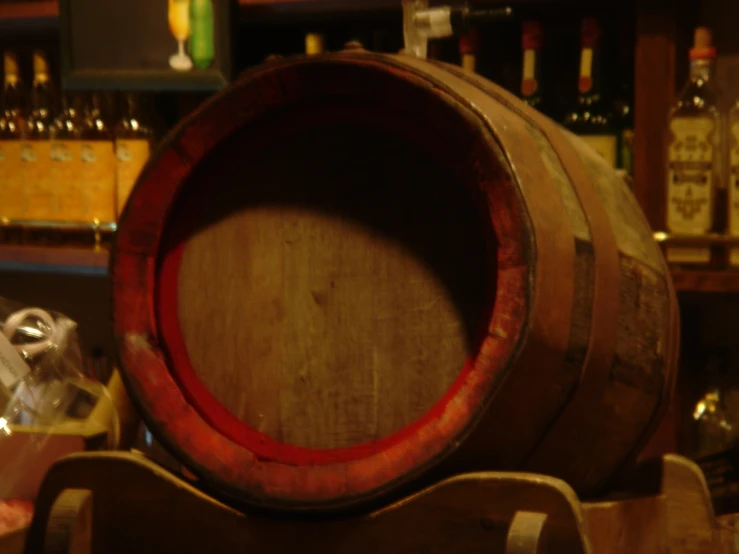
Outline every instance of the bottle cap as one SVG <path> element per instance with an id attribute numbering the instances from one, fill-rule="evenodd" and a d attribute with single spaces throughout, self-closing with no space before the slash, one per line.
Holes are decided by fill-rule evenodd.
<path id="1" fill-rule="evenodd" d="M 581 48 L 594 48 L 599 43 L 601 36 L 601 28 L 597 19 L 593 17 L 586 17 L 582 20 L 581 33 Z"/>
<path id="2" fill-rule="evenodd" d="M 524 21 L 522 25 L 522 46 L 524 50 L 537 50 L 541 48 L 542 44 L 542 31 L 540 23 L 537 21 Z"/>
<path id="3" fill-rule="evenodd" d="M 460 54 L 474 55 L 479 51 L 480 39 L 480 33 L 475 29 L 461 36 L 459 40 L 459 50 Z"/>
<path id="4" fill-rule="evenodd" d="M 19 70 L 17 60 L 15 53 L 8 51 L 4 51 L 3 65 L 5 82 L 10 83 L 17 83 L 19 79 Z"/>
<path id="5" fill-rule="evenodd" d="M 715 59 L 717 54 L 714 45 L 713 47 L 712 33 L 710 29 L 706 27 L 699 27 L 695 29 L 693 46 L 690 50 L 690 60 L 711 59 Z"/>
<path id="6" fill-rule="evenodd" d="M 319 54 L 323 53 L 324 49 L 324 38 L 322 34 L 316 33 L 308 33 L 305 38 L 305 50 L 306 54 L 311 55 Z"/>
<path id="7" fill-rule="evenodd" d="M 39 50 L 33 51 L 33 60 L 34 80 L 40 82 L 46 82 L 49 78 L 49 66 L 44 52 Z"/>

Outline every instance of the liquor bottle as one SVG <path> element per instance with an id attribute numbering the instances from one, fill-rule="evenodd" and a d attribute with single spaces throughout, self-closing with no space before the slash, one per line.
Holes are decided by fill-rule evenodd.
<path id="1" fill-rule="evenodd" d="M 480 40 L 479 34 L 477 30 L 473 30 L 460 37 L 459 42 L 460 59 L 462 68 L 467 71 L 474 73 L 476 72 L 476 63 Z"/>
<path id="2" fill-rule="evenodd" d="M 693 411 L 693 418 L 695 422 L 695 440 L 694 457 L 699 458 L 727 450 L 739 441 L 739 421 L 734 421 L 734 416 L 727 402 L 732 399 L 730 383 L 727 377 L 727 367 L 728 353 L 719 348 L 709 354 L 703 373 L 707 385 L 705 391 L 696 404 Z"/>
<path id="3" fill-rule="evenodd" d="M 84 216 L 85 221 L 103 223 L 115 221 L 116 173 L 116 160 L 114 146 L 114 135 L 111 124 L 106 113 L 102 95 L 93 91 L 86 107 L 82 131 L 81 161 L 80 170 L 80 184 L 86 199 L 87 210 Z"/>
<path id="4" fill-rule="evenodd" d="M 51 175 L 51 148 L 50 141 L 54 115 L 54 94 L 50 79 L 48 62 L 44 53 L 36 50 L 33 54 L 33 64 L 34 74 L 30 110 L 23 131 L 23 141 L 21 147 L 21 175 L 23 183 L 25 200 L 24 207 L 24 219 L 45 221 L 53 219 L 56 215 L 55 195 Z"/>
<path id="5" fill-rule="evenodd" d="M 116 214 L 120 214 L 139 175 L 149 157 L 152 143 L 155 134 L 152 123 L 143 105 L 141 94 L 133 92 L 129 92 L 124 95 L 122 110 L 122 115 L 115 128 L 115 148 L 117 161 L 116 200 Z"/>
<path id="6" fill-rule="evenodd" d="M 619 140 L 617 167 L 625 172 L 629 178 L 633 178 L 633 148 L 634 126 L 633 101 L 634 53 L 633 34 L 624 31 L 621 36 L 618 91 L 614 100 L 614 124 L 618 132 Z"/>
<path id="7" fill-rule="evenodd" d="M 21 155 L 21 144 L 23 121 L 23 101 L 24 97 L 16 55 L 12 52 L 6 51 L 3 58 L 4 80 L 2 95 L 2 110 L 0 114 L 0 218 L 11 220 L 21 219 L 24 215 L 23 198 L 23 189 L 20 171 Z"/>
<path id="8" fill-rule="evenodd" d="M 196 67 L 203 69 L 209 68 L 215 56 L 214 43 L 214 18 L 212 0 L 191 0 L 190 7 L 190 22 L 191 26 L 190 45 L 191 56 Z"/>
<path id="9" fill-rule="evenodd" d="M 542 109 L 541 76 L 541 64 L 540 55 L 542 47 L 543 37 L 541 26 L 539 21 L 523 21 L 522 28 L 523 68 L 522 68 L 521 91 L 521 97 L 528 105 L 541 111 Z"/>
<path id="10" fill-rule="evenodd" d="M 690 51 L 690 79 L 680 93 L 670 113 L 669 126 L 670 137 L 667 156 L 666 211 L 666 225 L 669 232 L 674 234 L 700 236 L 712 231 L 723 232 L 725 225 L 726 188 L 722 184 L 721 157 L 721 118 L 719 110 L 719 95 L 713 76 L 716 51 L 712 44 L 711 31 L 704 27 L 699 27 L 695 32 L 694 45 Z M 666 249 L 667 262 L 689 266 L 712 263 L 711 248 L 707 246 L 678 247 L 672 245 Z"/>
<path id="11" fill-rule="evenodd" d="M 705 475 L 716 514 L 735 513 L 739 510 L 739 396 L 729 363 L 731 351 L 726 348 L 716 348 L 710 353 L 702 376 L 706 382 L 704 392 L 694 406 L 692 415 L 694 419 L 691 454 Z"/>
<path id="12" fill-rule="evenodd" d="M 83 120 L 81 94 L 66 92 L 62 94 L 62 108 L 53 125 L 51 143 L 51 177 L 55 194 L 57 211 L 55 218 L 63 221 L 80 222 L 84 221 L 87 210 L 87 199 L 81 183 L 81 162 L 82 142 L 81 144 Z"/>
<path id="13" fill-rule="evenodd" d="M 324 51 L 324 36 L 319 33 L 308 33 L 305 37 L 305 53 L 308 55 L 313 55 L 322 54 Z"/>
<path id="14" fill-rule="evenodd" d="M 583 139 L 611 165 L 616 167 L 618 140 L 610 107 L 604 95 L 601 62 L 601 45 L 602 35 L 600 25 L 596 18 L 583 18 L 581 30 L 581 50 L 577 100 L 575 108 L 565 116 L 564 125 Z"/>

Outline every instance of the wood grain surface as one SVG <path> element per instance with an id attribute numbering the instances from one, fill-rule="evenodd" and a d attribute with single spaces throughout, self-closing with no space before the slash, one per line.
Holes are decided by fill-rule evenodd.
<path id="1" fill-rule="evenodd" d="M 379 439 L 405 427 L 427 412 L 446 392 L 471 353 L 484 319 L 488 265 L 482 228 L 465 187 L 428 154 L 393 135 L 352 125 L 311 127 L 247 150 L 237 137 L 211 157 L 197 175 L 198 186 L 209 189 L 208 203 L 199 205 L 197 231 L 188 238 L 180 266 L 178 299 L 179 319 L 188 353 L 199 377 L 220 402 L 250 426 L 284 443 L 313 448 L 341 448 Z"/>

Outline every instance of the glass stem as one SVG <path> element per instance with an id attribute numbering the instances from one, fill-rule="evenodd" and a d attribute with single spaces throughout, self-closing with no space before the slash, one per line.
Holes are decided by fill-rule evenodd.
<path id="1" fill-rule="evenodd" d="M 185 57 L 184 42 L 183 40 L 179 40 L 178 43 L 178 52 L 180 57 Z"/>

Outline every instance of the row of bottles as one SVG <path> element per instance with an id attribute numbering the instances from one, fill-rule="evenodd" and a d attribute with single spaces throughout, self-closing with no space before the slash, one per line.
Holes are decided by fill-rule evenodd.
<path id="1" fill-rule="evenodd" d="M 603 45 L 604 33 L 597 18 L 587 17 L 581 21 L 580 38 L 579 79 L 571 85 L 572 96 L 570 107 L 564 116 L 556 117 L 564 126 L 587 142 L 613 166 L 623 170 L 629 176 L 633 175 L 633 85 L 633 44 L 628 35 L 621 39 L 619 56 L 622 66 L 616 72 L 620 77 L 618 86 L 611 92 L 604 82 L 604 75 L 608 68 L 603 65 Z M 543 70 L 546 45 L 544 24 L 536 20 L 524 20 L 521 25 L 521 37 L 522 55 L 520 88 L 515 92 L 526 102 L 549 117 L 555 117 L 551 110 Z M 477 71 L 477 56 L 481 47 L 481 31 L 473 28 L 458 38 L 459 57 L 458 62 L 465 70 Z M 323 52 L 324 38 L 321 34 L 309 33 L 306 37 L 306 53 L 313 54 Z M 343 44 L 344 49 L 352 44 L 369 49 L 370 47 L 355 39 Z M 429 58 L 438 58 L 439 49 L 429 44 Z"/>
<path id="2" fill-rule="evenodd" d="M 670 116 L 669 127 L 670 138 L 667 159 L 666 225 L 668 232 L 680 239 L 727 235 L 739 238 L 739 100 L 727 111 L 715 81 L 714 69 L 717 52 L 709 29 L 700 26 L 695 32 L 693 45 L 690 51 L 690 76 L 688 82 L 679 94 Z M 739 248 L 720 249 L 715 241 L 686 240 L 684 244 L 674 243 L 666 248 L 667 261 L 675 265 L 687 267 L 739 268 Z"/>
<path id="3" fill-rule="evenodd" d="M 124 94 L 118 103 L 120 107 L 120 117 L 113 121 L 105 95 L 97 92 L 86 94 L 67 92 L 58 97 L 52 84 L 47 58 L 42 51 L 33 53 L 33 81 L 27 96 L 20 76 L 17 57 L 7 50 L 4 54 L 4 80 L 0 118 L 0 217 L 5 221 L 54 221 L 96 223 L 115 222 L 140 171 L 148 158 L 154 134 L 151 119 L 142 108 L 139 95 L 132 93 Z"/>
<path id="4" fill-rule="evenodd" d="M 633 117 L 631 81 L 627 78 L 615 94 L 607 94 L 603 82 L 603 66 L 601 52 L 603 33 L 597 18 L 585 17 L 581 25 L 581 45 L 578 83 L 572 83 L 573 98 L 572 106 L 561 121 L 566 128 L 578 135 L 614 167 L 624 170 L 627 175 L 633 175 Z M 543 26 L 539 21 L 527 20 L 522 23 L 522 65 L 519 95 L 529 105 L 550 116 L 542 73 L 542 55 L 545 43 Z M 459 44 L 461 66 L 474 71 L 475 64 L 473 55 L 477 48 L 477 33 L 473 32 L 460 38 Z M 633 61 L 629 60 L 628 46 L 626 44 L 624 58 L 633 68 Z"/>
<path id="5" fill-rule="evenodd" d="M 0 120 L 0 207 L 0 218 L 12 220 L 114 221 L 148 152 L 152 135 L 150 117 L 140 106 L 136 95 L 128 95 L 120 102 L 128 113 L 118 123 L 106 117 L 99 94 L 91 94 L 85 103 L 79 95 L 65 94 L 60 96 L 61 109 L 51 109 L 54 93 L 44 55 L 38 51 L 34 56 L 34 73 L 29 110 L 22 110 L 24 95 L 14 55 L 7 52 L 5 60 L 4 108 Z M 588 142 L 610 163 L 631 173 L 631 148 L 633 137 L 633 116 L 630 81 L 625 79 L 624 85 L 614 93 L 602 83 L 605 70 L 602 59 L 603 32 L 597 19 L 589 17 L 582 20 L 579 79 L 572 83 L 571 108 L 563 118 L 561 113 L 556 118 L 572 131 Z M 519 95 L 530 105 L 550 116 L 548 91 L 552 89 L 541 71 L 547 57 L 546 23 L 526 19 L 521 26 L 522 63 Z M 476 56 L 480 46 L 480 34 L 474 31 L 463 36 L 459 43 L 461 64 L 471 71 L 476 71 Z M 305 53 L 312 54 L 323 52 L 326 37 L 318 33 L 305 34 Z M 372 48 L 384 34 L 375 32 L 359 36 L 372 41 L 370 45 L 353 41 L 356 45 Z M 112 158 L 108 147 L 114 143 Z"/>

